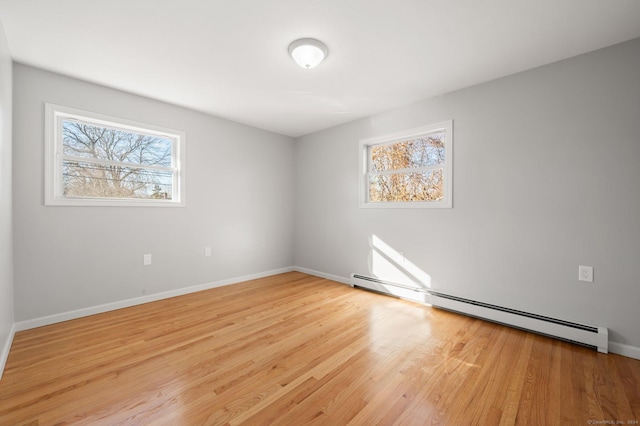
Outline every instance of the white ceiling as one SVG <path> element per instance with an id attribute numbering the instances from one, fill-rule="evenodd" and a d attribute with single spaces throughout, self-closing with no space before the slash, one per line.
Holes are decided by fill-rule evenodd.
<path id="1" fill-rule="evenodd" d="M 183 106 L 264 129 L 295 137 L 403 105 L 635 38 L 640 37 L 640 0 L 100 0 L 0 0 L 0 15 L 14 61 Z M 288 57 L 287 48 L 294 39 L 310 36 L 322 40 L 329 48 L 328 58 L 314 70 L 301 69 Z"/>

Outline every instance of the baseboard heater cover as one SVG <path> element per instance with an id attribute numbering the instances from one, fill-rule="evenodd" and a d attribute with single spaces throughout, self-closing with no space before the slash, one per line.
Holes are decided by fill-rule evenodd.
<path id="1" fill-rule="evenodd" d="M 582 324 L 490 304 L 449 295 L 423 288 L 410 286 L 389 282 L 372 277 L 356 274 L 351 274 L 351 286 L 355 287 L 409 299 L 430 304 L 436 307 L 487 320 L 509 326 L 526 330 L 578 344 L 596 349 L 602 353 L 608 353 L 608 329 L 604 327 Z"/>

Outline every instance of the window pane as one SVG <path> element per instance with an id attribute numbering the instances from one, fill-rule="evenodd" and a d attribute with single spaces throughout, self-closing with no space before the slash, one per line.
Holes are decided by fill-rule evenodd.
<path id="1" fill-rule="evenodd" d="M 63 119 L 63 155 L 121 162 L 126 162 L 144 165 L 153 165 L 171 167 L 172 147 L 172 139 L 147 135 L 130 131 L 120 130 L 88 124 L 68 119 Z"/>
<path id="2" fill-rule="evenodd" d="M 390 144 L 376 145 L 371 146 L 371 172 L 378 172 L 417 168 L 431 166 L 444 165 L 445 159 L 445 145 L 444 147 L 445 136 L 445 132 L 439 132 L 423 137 Z"/>
<path id="3" fill-rule="evenodd" d="M 444 199 L 443 173 L 443 169 L 437 169 L 422 172 L 389 174 L 382 175 L 378 174 L 370 175 L 369 184 L 369 202 L 397 202 L 420 201 L 439 201 Z"/>
<path id="4" fill-rule="evenodd" d="M 172 199 L 172 187 L 173 177 L 171 172 L 128 167 L 94 164 L 86 162 L 63 161 L 63 195 L 67 197 L 121 198 L 138 199 Z"/>

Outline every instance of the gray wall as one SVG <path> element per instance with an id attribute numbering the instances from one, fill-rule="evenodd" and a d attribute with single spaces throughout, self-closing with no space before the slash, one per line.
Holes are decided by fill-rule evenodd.
<path id="1" fill-rule="evenodd" d="M 369 238 L 376 235 L 431 276 L 431 287 L 455 295 L 546 315 L 610 327 L 610 341 L 640 347 L 640 329 L 638 325 L 640 236 L 640 38 L 636 40 L 428 100 L 297 139 L 295 148 L 296 192 L 295 265 L 347 278 L 351 272 L 371 273 Z M 454 119 L 454 209 L 358 209 L 358 140 L 440 121 Z M 578 265 L 594 265 L 595 283 L 578 282 Z"/>
<path id="2" fill-rule="evenodd" d="M 11 331 L 14 319 L 12 263 L 12 151 L 12 63 L 2 24 L 0 22 L 0 377 L 3 369 L 5 350 L 10 343 Z"/>
<path id="3" fill-rule="evenodd" d="M 640 256 L 640 198 L 638 192 L 640 177 L 640 39 L 446 95 L 299 138 L 295 143 L 290 138 L 15 63 L 13 70 L 13 174 L 15 321 L 22 321 L 93 306 L 294 265 L 346 278 L 351 272 L 370 273 L 371 259 L 370 239 L 375 234 L 431 276 L 431 287 L 453 294 L 561 318 L 607 326 L 613 342 L 640 347 L 637 313 L 640 289 L 635 273 Z M 43 126 L 45 101 L 187 131 L 187 208 L 43 207 Z M 454 119 L 454 209 L 358 209 L 358 140 L 440 121 Z M 12 322 L 10 169 L 11 165 L 11 70 L 6 45 L 0 41 L 2 127 L 0 233 L 1 292 L 0 337 L 7 337 Z M 595 283 L 581 283 L 576 278 L 579 264 L 595 266 Z M 154 265 L 142 267 L 142 254 L 153 253 Z M 213 257 L 203 257 L 204 246 L 213 247 Z"/>
<path id="4" fill-rule="evenodd" d="M 20 64 L 14 64 L 14 249 L 15 317 L 16 322 L 156 293 L 289 267 L 292 263 L 293 216 L 293 139 L 178 107 L 55 74 Z M 186 131 L 186 208 L 107 207 L 44 207 L 43 202 L 43 165 L 44 101 L 180 130 Z M 153 265 L 141 266 L 144 253 L 153 254 Z M 212 246 L 212 257 L 204 257 L 204 246 Z"/>

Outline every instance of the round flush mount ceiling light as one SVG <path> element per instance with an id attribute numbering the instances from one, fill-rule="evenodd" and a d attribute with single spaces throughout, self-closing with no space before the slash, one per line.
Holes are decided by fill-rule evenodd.
<path id="1" fill-rule="evenodd" d="M 288 50 L 289 54 L 297 64 L 304 68 L 309 69 L 314 68 L 324 60 L 328 53 L 327 47 L 321 42 L 315 39 L 309 38 L 302 38 L 304 39 L 299 39 L 291 43 Z"/>

